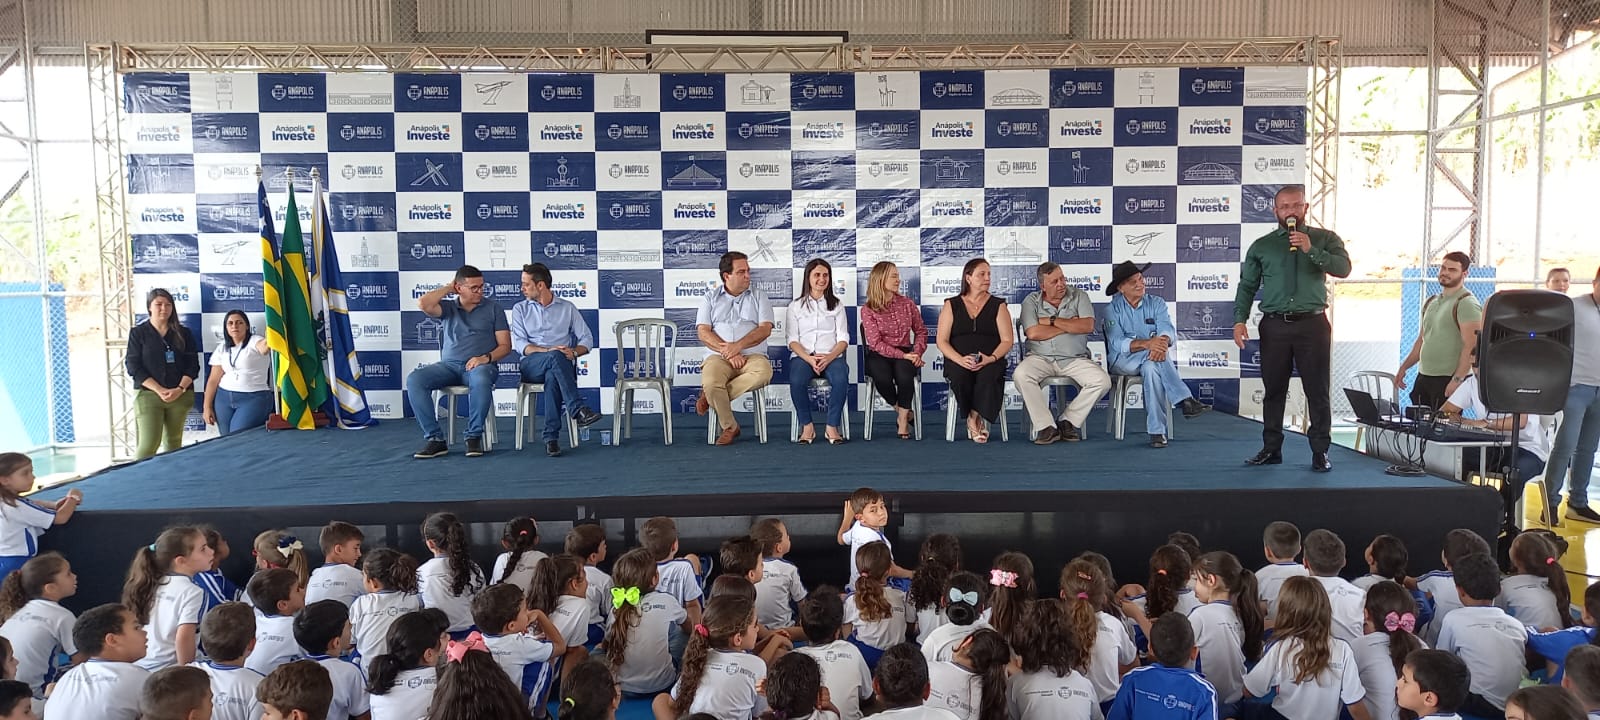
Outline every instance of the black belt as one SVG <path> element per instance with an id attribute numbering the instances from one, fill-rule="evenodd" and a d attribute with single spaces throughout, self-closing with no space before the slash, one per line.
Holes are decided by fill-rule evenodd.
<path id="1" fill-rule="evenodd" d="M 1324 315 L 1324 310 L 1295 313 L 1288 313 L 1270 312 L 1264 313 L 1264 317 L 1281 320 L 1287 323 L 1292 323 L 1315 317 L 1320 317 Z"/>

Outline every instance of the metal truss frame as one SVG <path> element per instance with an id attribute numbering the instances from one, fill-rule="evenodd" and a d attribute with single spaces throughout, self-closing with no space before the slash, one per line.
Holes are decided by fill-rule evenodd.
<path id="1" fill-rule="evenodd" d="M 124 155 L 121 138 L 121 85 L 114 54 L 105 47 L 89 47 L 86 57 L 90 95 L 91 132 L 94 149 L 93 177 L 95 188 L 104 339 L 108 401 L 110 450 L 113 463 L 133 459 L 137 443 L 134 408 L 136 387 L 123 369 L 129 332 L 134 324 L 135 306 L 133 299 L 133 261 L 126 215 Z"/>
<path id="2" fill-rule="evenodd" d="M 1425 265 L 1452 249 L 1463 249 L 1473 258 L 1482 258 L 1485 240 L 1484 195 L 1492 138 L 1488 130 L 1491 86 L 1487 74 L 1491 65 L 1495 20 L 1452 0 L 1432 0 L 1429 12 L 1429 69 L 1428 126 L 1425 153 L 1425 207 L 1422 261 Z"/>

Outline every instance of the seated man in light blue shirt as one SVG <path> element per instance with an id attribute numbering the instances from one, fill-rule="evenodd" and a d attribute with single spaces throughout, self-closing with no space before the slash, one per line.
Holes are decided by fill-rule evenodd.
<path id="1" fill-rule="evenodd" d="M 601 415 L 586 406 L 577 389 L 575 358 L 589 353 L 593 343 L 592 334 L 573 302 L 555 296 L 552 290 L 553 279 L 549 268 L 540 262 L 522 266 L 521 289 L 526 299 L 513 306 L 510 322 L 513 346 L 521 356 L 519 363 L 523 382 L 538 383 L 545 385 L 541 407 L 543 419 L 542 436 L 549 456 L 560 456 L 559 434 L 563 407 L 584 428 L 601 420 Z"/>
<path id="2" fill-rule="evenodd" d="M 468 420 L 465 434 L 467 458 L 484 455 L 482 438 L 487 418 L 494 408 L 492 395 L 497 375 L 496 361 L 511 353 L 511 339 L 505 312 L 494 299 L 485 297 L 485 279 L 476 267 L 466 264 L 457 270 L 453 281 L 418 298 L 418 307 L 424 314 L 442 321 L 440 362 L 419 368 L 406 377 L 406 387 L 409 403 L 426 439 L 425 447 L 413 455 L 416 459 L 438 457 L 448 453 L 448 445 L 438 422 L 432 392 L 449 386 L 464 385 L 468 387 Z M 445 296 L 456 294 L 454 300 Z"/>
<path id="3" fill-rule="evenodd" d="M 732 398 L 768 385 L 774 372 L 766 352 L 766 343 L 774 325 L 774 314 L 766 295 L 751 288 L 749 265 L 746 254 L 732 250 L 724 254 L 718 263 L 722 286 L 706 296 L 698 311 L 696 320 L 698 337 L 708 352 L 702 367 L 702 392 L 696 403 L 697 412 L 702 415 L 714 407 L 721 431 L 716 440 L 717 445 L 729 445 L 738 437 L 740 429 L 731 407 Z"/>
<path id="4" fill-rule="evenodd" d="M 1139 376 L 1143 378 L 1144 405 L 1151 447 L 1167 447 L 1166 407 L 1181 406 L 1184 418 L 1192 418 L 1210 409 L 1195 399 L 1180 375 L 1171 352 L 1177 334 L 1164 299 L 1147 293 L 1142 273 L 1149 265 L 1137 266 L 1129 260 L 1115 266 L 1111 282 L 1107 286 L 1107 294 L 1114 296 L 1107 310 L 1104 334 L 1107 345 L 1110 374 Z"/>

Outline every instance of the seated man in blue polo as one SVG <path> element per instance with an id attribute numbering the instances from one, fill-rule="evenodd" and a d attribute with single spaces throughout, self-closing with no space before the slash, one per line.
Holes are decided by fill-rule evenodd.
<path id="1" fill-rule="evenodd" d="M 497 375 L 496 361 L 511 354 L 511 336 L 505 312 L 497 302 L 485 296 L 485 281 L 481 271 L 470 265 L 464 265 L 456 271 L 453 282 L 429 292 L 418 299 L 418 307 L 425 314 L 441 321 L 441 361 L 412 371 L 405 382 L 410 405 L 426 439 L 426 445 L 413 456 L 417 458 L 432 458 L 448 454 L 448 445 L 437 418 L 432 392 L 446 387 L 464 385 L 468 388 L 468 418 L 465 434 L 468 458 L 484 455 L 482 438 L 487 418 L 494 409 L 493 392 Z"/>
<path id="2" fill-rule="evenodd" d="M 523 382 L 538 383 L 545 385 L 541 407 L 543 419 L 542 436 L 549 456 L 560 456 L 559 433 L 564 409 L 584 428 L 601 420 L 601 415 L 586 406 L 578 392 L 575 359 L 588 353 L 593 345 L 593 335 L 572 302 L 555 296 L 552 289 L 553 280 L 549 268 L 540 262 L 522 266 L 521 291 L 526 299 L 513 306 L 510 322 L 513 343 L 521 358 L 519 362 Z"/>
<path id="3" fill-rule="evenodd" d="M 1114 296 L 1107 310 L 1104 331 L 1110 375 L 1142 376 L 1147 428 L 1152 448 L 1167 447 L 1167 415 L 1164 408 L 1181 406 L 1184 418 L 1192 418 L 1210 409 L 1198 402 L 1182 379 L 1171 353 L 1177 334 L 1165 301 L 1160 297 L 1148 294 L 1142 273 L 1150 265 L 1138 266 L 1129 260 L 1115 265 L 1106 294 Z"/>

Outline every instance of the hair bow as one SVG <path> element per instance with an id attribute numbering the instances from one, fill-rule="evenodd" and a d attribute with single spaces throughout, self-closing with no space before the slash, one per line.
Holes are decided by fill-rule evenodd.
<path id="1" fill-rule="evenodd" d="M 1409 633 L 1414 632 L 1416 624 L 1415 616 L 1411 613 L 1398 614 L 1394 612 L 1389 612 L 1384 619 L 1384 627 L 1386 631 L 1391 632 L 1402 629 Z"/>
<path id="2" fill-rule="evenodd" d="M 1547 565 L 1551 565 L 1555 564 L 1556 560 L 1554 557 L 1547 557 L 1545 561 Z"/>
<path id="3" fill-rule="evenodd" d="M 694 627 L 694 631 L 698 636 L 709 638 L 709 629 L 703 624 L 696 624 Z"/>
<path id="4" fill-rule="evenodd" d="M 475 651 L 490 652 L 480 632 L 472 631 L 464 641 L 450 641 L 447 646 L 447 659 L 451 662 L 461 662 L 468 651 Z"/>
<path id="5" fill-rule="evenodd" d="M 1078 599 L 1089 600 L 1089 595 L 1085 592 L 1080 592 L 1076 594 L 1076 598 Z"/>
<path id="6" fill-rule="evenodd" d="M 976 591 L 966 592 L 964 593 L 957 588 L 951 587 L 948 592 L 948 597 L 950 602 L 963 602 L 973 606 L 977 606 L 979 602 L 979 595 Z"/>
<path id="7" fill-rule="evenodd" d="M 277 549 L 287 558 L 292 556 L 303 549 L 303 545 L 298 539 L 293 536 L 286 535 L 280 537 L 277 544 Z"/>
<path id="8" fill-rule="evenodd" d="M 639 587 L 621 588 L 613 587 L 611 590 L 613 609 L 619 609 L 625 604 L 638 605 L 641 598 L 641 592 Z"/>
<path id="9" fill-rule="evenodd" d="M 994 568 L 991 572 L 989 581 L 991 585 L 1012 588 L 1017 588 L 1016 582 L 1018 578 L 1017 573 Z"/>

